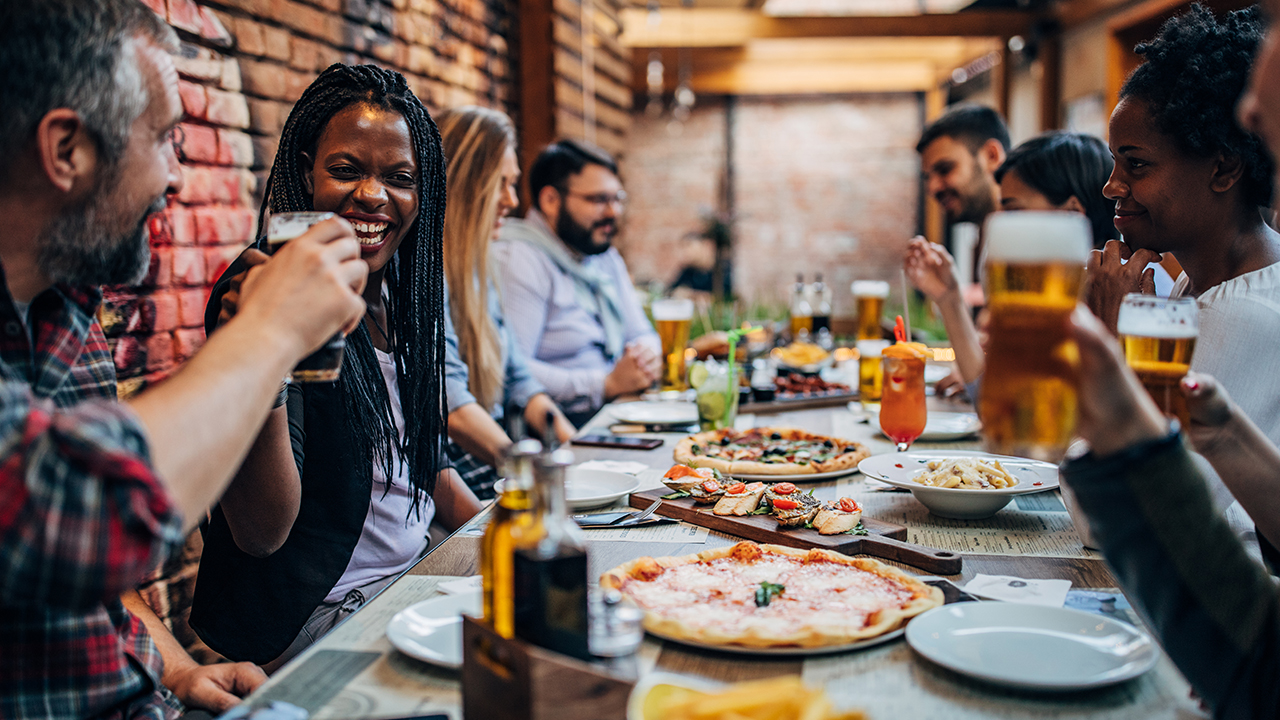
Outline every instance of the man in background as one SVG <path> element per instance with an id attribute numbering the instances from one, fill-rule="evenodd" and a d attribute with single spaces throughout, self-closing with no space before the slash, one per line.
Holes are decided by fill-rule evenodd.
<path id="1" fill-rule="evenodd" d="M 640 393 L 656 382 L 661 371 L 660 343 L 637 297 L 623 258 L 612 245 L 626 200 L 614 159 L 602 150 L 577 141 L 562 140 L 547 147 L 534 162 L 529 172 L 532 206 L 523 220 L 508 220 L 500 230 L 495 252 L 504 313 L 522 350 L 530 360 L 532 372 L 575 425 L 580 426 L 605 403 L 621 395 Z"/>

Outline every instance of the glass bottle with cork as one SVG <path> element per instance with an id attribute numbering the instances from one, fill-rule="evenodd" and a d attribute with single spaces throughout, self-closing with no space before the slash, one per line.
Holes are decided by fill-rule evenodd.
<path id="1" fill-rule="evenodd" d="M 588 661 L 592 658 L 589 647 L 588 576 L 586 544 L 581 530 L 568 515 L 564 487 L 566 471 L 573 461 L 573 453 L 565 448 L 539 454 L 535 462 L 535 514 L 527 539 L 514 551 L 514 615 L 516 636 L 525 641 L 562 654 Z"/>
<path id="2" fill-rule="evenodd" d="M 504 454 L 500 465 L 504 479 L 503 489 L 494 505 L 491 519 L 483 537 L 480 557 L 483 593 L 483 618 L 501 637 L 510 638 L 515 637 L 514 555 L 516 547 L 529 542 L 535 525 L 537 495 L 534 486 L 534 463 L 542 449 L 541 443 L 533 439 L 526 439 L 509 447 Z"/>

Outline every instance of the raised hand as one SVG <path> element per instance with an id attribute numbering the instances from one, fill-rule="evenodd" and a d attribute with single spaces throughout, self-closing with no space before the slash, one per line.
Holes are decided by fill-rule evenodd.
<path id="1" fill-rule="evenodd" d="M 1112 334 L 1116 334 L 1119 310 L 1125 295 L 1132 293 L 1155 294 L 1154 269 L 1146 268 L 1150 263 L 1160 261 L 1162 256 L 1150 250 L 1144 249 L 1133 251 L 1121 241 L 1109 240 L 1102 250 L 1092 250 L 1088 261 L 1085 285 L 1085 296 L 1088 307 L 1103 323 Z"/>

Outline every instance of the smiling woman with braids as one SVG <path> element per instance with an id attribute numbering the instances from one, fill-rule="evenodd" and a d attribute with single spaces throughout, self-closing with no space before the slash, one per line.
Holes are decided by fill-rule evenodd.
<path id="1" fill-rule="evenodd" d="M 340 380 L 333 384 L 291 384 L 209 522 L 190 624 L 211 648 L 228 657 L 278 667 L 363 603 L 424 554 L 428 526 L 433 518 L 454 529 L 480 509 L 477 500 L 448 465 L 442 442 L 446 426 L 443 384 L 445 354 L 442 235 L 445 207 L 445 166 L 436 125 L 398 73 L 371 66 L 333 65 L 304 92 L 285 125 L 267 187 L 258 235 L 262 236 L 267 212 L 329 210 L 349 220 L 356 230 L 369 271 L 364 322 L 349 336 Z M 210 299 L 205 324 L 211 330 L 234 313 L 242 272 L 266 257 L 250 248 L 227 270 Z"/>

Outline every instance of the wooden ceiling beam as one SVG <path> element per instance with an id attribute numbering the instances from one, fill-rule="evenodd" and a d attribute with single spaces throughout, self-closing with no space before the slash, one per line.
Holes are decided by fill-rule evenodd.
<path id="1" fill-rule="evenodd" d="M 770 17 L 758 11 L 729 9 L 687 9 L 663 8 L 656 23 L 651 23 L 648 10 L 630 8 L 622 12 L 623 33 L 620 39 L 623 45 L 635 48 L 688 47 L 732 47 L 742 45 L 754 39 L 789 38 L 944 37 L 1007 37 L 1027 32 L 1034 18 L 1031 13 L 1011 10 L 996 10 L 910 16 L 886 16 Z"/>

